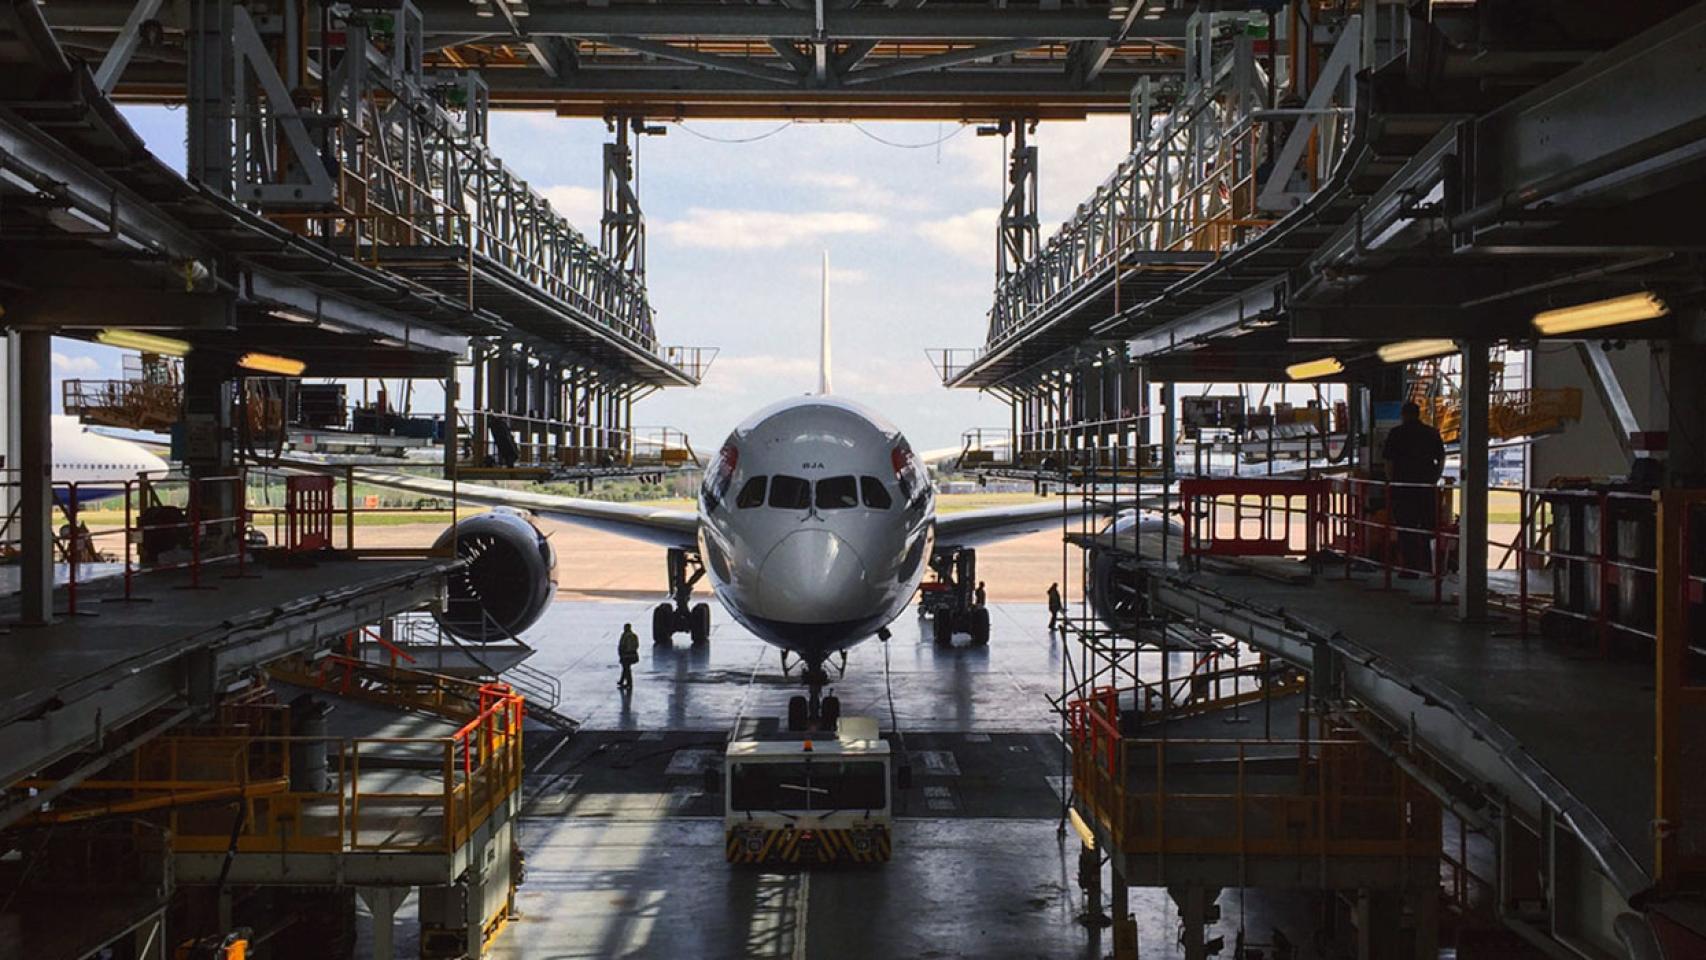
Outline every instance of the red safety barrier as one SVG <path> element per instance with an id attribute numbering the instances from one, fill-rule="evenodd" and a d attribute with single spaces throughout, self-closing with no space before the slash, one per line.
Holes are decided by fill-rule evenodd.
<path id="1" fill-rule="evenodd" d="M 332 545 L 332 525 L 334 477 L 319 475 L 300 475 L 287 477 L 286 536 L 284 547 L 293 552 L 299 552 L 329 549 Z"/>
<path id="2" fill-rule="evenodd" d="M 1087 698 L 1070 701 L 1067 706 L 1069 727 L 1075 749 L 1102 753 L 1108 769 L 1114 769 L 1121 736 L 1118 725 L 1118 691 L 1113 686 L 1095 687 Z"/>
<path id="3" fill-rule="evenodd" d="M 1183 522 L 1182 556 L 1313 556 L 1320 546 L 1328 488 L 1325 480 L 1297 480 L 1258 478 L 1196 478 L 1180 480 Z"/>

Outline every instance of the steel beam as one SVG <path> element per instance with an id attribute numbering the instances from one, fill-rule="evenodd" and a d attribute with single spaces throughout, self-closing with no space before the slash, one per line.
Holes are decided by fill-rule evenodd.
<path id="1" fill-rule="evenodd" d="M 1602 343 L 1585 341 L 1577 341 L 1576 349 L 1623 453 L 1627 456 L 1633 453 L 1632 440 L 1642 429 Z"/>
<path id="2" fill-rule="evenodd" d="M 64 212 L 87 226 L 75 234 L 93 243 L 118 250 L 150 254 L 168 261 L 189 261 L 207 256 L 210 246 L 185 227 L 98 170 L 64 145 L 43 136 L 41 130 L 5 109 L 0 109 L 0 176 L 16 176 L 55 195 L 65 203 Z"/>
<path id="3" fill-rule="evenodd" d="M 20 447 L 19 480 L 21 505 L 19 523 L 21 602 L 22 623 L 41 626 L 53 620 L 54 541 L 52 534 L 52 452 L 51 429 L 52 391 L 51 334 L 40 330 L 21 331 L 16 338 L 19 355 Z"/>
<path id="4" fill-rule="evenodd" d="M 1513 100 L 1475 122 L 1466 180 L 1468 209 L 1450 221 L 1454 230 L 1471 230 L 1490 225 L 1546 200 L 1553 209 L 1607 194 L 1631 197 L 1664 182 L 1668 173 L 1706 158 L 1706 84 L 1700 83 L 1700 64 L 1706 56 L 1706 7 L 1697 4 L 1562 76 Z M 1628 109 L 1632 98 L 1637 99 L 1641 109 Z"/>
<path id="5" fill-rule="evenodd" d="M 842 82 L 848 86 L 889 79 L 909 74 L 939 70 L 1031 49 L 1042 44 L 1042 40 L 1033 37 L 1014 39 L 949 51 L 944 53 L 887 62 L 881 65 L 856 71 L 843 77 Z"/>
<path id="6" fill-rule="evenodd" d="M 96 85 L 102 93 L 110 94 L 132 57 L 140 41 L 143 24 L 152 19 L 160 8 L 162 0 L 137 0 L 116 40 L 103 59 L 95 74 Z"/>
<path id="7" fill-rule="evenodd" d="M 1464 341 L 1462 350 L 1461 429 L 1459 447 L 1461 508 L 1458 540 L 1459 618 L 1466 621 L 1481 621 L 1487 618 L 1488 584 L 1488 473 L 1489 409 L 1491 389 L 1488 340 Z"/>
<path id="8" fill-rule="evenodd" d="M 669 60 L 782 85 L 793 85 L 799 80 L 796 74 L 766 66 L 750 59 L 701 52 L 695 49 L 638 37 L 616 35 L 603 38 L 607 44 Z"/>
<path id="9" fill-rule="evenodd" d="M 216 330 L 229 328 L 234 322 L 232 297 L 221 293 L 188 293 L 178 290 L 72 287 L 41 287 L 4 298 L 7 322 L 21 329 L 61 330 L 118 327 L 141 329 Z"/>
<path id="10" fill-rule="evenodd" d="M 301 318 L 355 329 L 374 336 L 392 339 L 409 349 L 430 351 L 460 357 L 467 352 L 468 337 L 438 332 L 399 313 L 374 306 L 357 299 L 343 297 L 265 270 L 251 268 L 244 273 L 241 285 L 245 301 L 258 306 L 297 315 Z"/>

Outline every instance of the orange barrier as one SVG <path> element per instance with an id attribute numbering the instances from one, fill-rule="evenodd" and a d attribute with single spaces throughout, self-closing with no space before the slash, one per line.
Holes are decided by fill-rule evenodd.
<path id="1" fill-rule="evenodd" d="M 1196 478 L 1180 480 L 1179 488 L 1183 521 L 1182 556 L 1293 556 L 1314 557 L 1319 546 L 1328 489 L 1326 481 L 1253 478 Z"/>

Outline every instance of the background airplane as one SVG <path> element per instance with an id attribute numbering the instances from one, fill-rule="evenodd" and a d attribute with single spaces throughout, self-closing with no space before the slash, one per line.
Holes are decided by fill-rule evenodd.
<path id="1" fill-rule="evenodd" d="M 170 464 L 138 443 L 92 432 L 72 416 L 56 415 L 52 418 L 52 477 L 55 500 L 63 505 L 69 498 L 69 484 L 76 483 L 76 498 L 79 505 L 123 494 L 125 482 L 136 480 L 139 472 L 157 476 L 171 470 Z"/>

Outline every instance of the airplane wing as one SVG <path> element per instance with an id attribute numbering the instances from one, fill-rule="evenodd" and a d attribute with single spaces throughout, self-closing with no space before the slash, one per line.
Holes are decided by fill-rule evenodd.
<path id="1" fill-rule="evenodd" d="M 360 482 L 449 500 L 454 490 L 457 499 L 492 506 L 502 506 L 527 510 L 539 515 L 666 547 L 696 548 L 698 517 L 693 512 L 522 491 L 462 482 L 455 484 L 441 478 L 385 472 L 359 468 L 354 470 L 354 479 Z"/>
<path id="2" fill-rule="evenodd" d="M 977 546 L 1001 540 L 1047 530 L 1060 531 L 1063 516 L 1069 516 L 1075 521 L 1086 512 L 1110 515 L 1114 512 L 1111 504 L 1087 504 L 1081 500 L 1067 501 L 1064 506 L 1060 499 L 1050 499 L 1036 503 L 939 514 L 936 521 L 937 541 L 940 546 Z"/>

